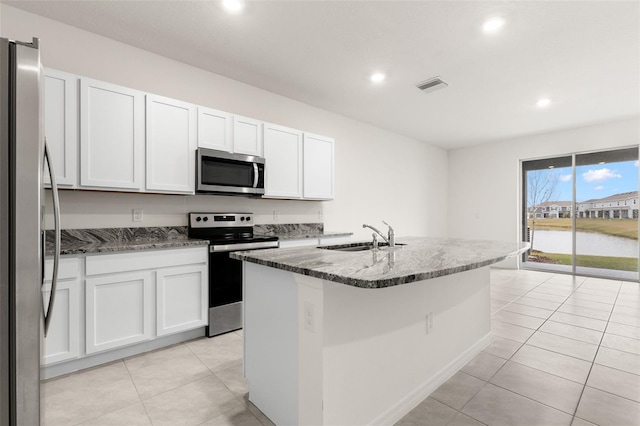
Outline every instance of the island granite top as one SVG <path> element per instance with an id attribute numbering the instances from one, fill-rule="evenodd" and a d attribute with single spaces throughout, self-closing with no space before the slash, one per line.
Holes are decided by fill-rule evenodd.
<path id="1" fill-rule="evenodd" d="M 518 244 L 498 241 L 442 238 L 406 237 L 397 239 L 397 243 L 404 244 L 393 248 L 386 247 L 375 250 L 348 252 L 315 247 L 302 248 L 270 249 L 230 253 L 232 258 L 361 288 L 382 288 L 440 277 L 490 265 L 515 256 L 524 252 L 529 248 L 529 243 L 523 242 Z M 354 243 L 340 246 L 352 246 L 363 243 Z"/>

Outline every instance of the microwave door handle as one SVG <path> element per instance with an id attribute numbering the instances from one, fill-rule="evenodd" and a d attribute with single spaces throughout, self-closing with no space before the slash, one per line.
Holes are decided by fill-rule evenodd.
<path id="1" fill-rule="evenodd" d="M 258 165 L 255 163 L 253 163 L 254 177 L 253 188 L 257 188 L 259 177 L 259 172 Z"/>

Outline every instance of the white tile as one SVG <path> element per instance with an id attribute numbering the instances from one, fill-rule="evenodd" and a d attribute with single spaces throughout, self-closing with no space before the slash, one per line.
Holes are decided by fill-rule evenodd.
<path id="1" fill-rule="evenodd" d="M 588 378 L 587 385 L 625 398 L 631 399 L 640 403 L 640 376 L 630 373 L 597 364 L 594 364 Z"/>
<path id="2" fill-rule="evenodd" d="M 546 320 L 539 318 L 535 317 L 502 310 L 504 311 L 494 314 L 492 318 L 496 320 L 524 327 L 533 329 L 537 329 Z"/>
<path id="3" fill-rule="evenodd" d="M 598 351 L 595 361 L 595 363 L 624 371 L 638 375 L 640 375 L 640 355 L 638 355 L 601 346 Z"/>
<path id="4" fill-rule="evenodd" d="M 586 386 L 576 412 L 576 416 L 599 425 L 637 425 L 640 418 L 640 403 Z"/>
<path id="5" fill-rule="evenodd" d="M 561 336 L 538 331 L 527 341 L 527 344 L 533 346 L 544 349 L 592 362 L 594 360 L 598 347 L 598 345 L 588 343 Z"/>
<path id="6" fill-rule="evenodd" d="M 583 385 L 545 372 L 510 361 L 509 360 L 491 379 L 489 382 L 501 387 L 572 415 L 576 408 L 583 389 Z"/>
<path id="7" fill-rule="evenodd" d="M 463 413 L 488 425 L 508 425 L 512 426 L 527 425 L 543 425 L 547 426 L 560 425 L 570 426 L 572 416 L 517 394 L 493 385 L 488 384 L 462 409 Z"/>
<path id="8" fill-rule="evenodd" d="M 482 387 L 486 382 L 464 372 L 459 371 L 431 394 L 430 397 L 445 404 L 459 411 Z"/>
<path id="9" fill-rule="evenodd" d="M 579 383 L 585 384 L 591 366 L 590 362 L 582 360 L 558 353 L 524 344 L 520 349 L 510 360 L 530 367 Z"/>
<path id="10" fill-rule="evenodd" d="M 567 324 L 551 321 L 547 321 L 541 326 L 539 330 L 548 333 L 570 338 L 576 340 L 582 341 L 593 344 L 599 344 L 603 334 L 601 331 L 594 330 Z"/>
<path id="11" fill-rule="evenodd" d="M 566 303 L 558 308 L 558 312 L 562 312 L 575 315 L 606 321 L 609 319 L 610 312 L 597 309 L 587 308 L 585 307 L 567 304 Z"/>
<path id="12" fill-rule="evenodd" d="M 485 381 L 495 374 L 495 373 L 506 361 L 505 359 L 483 352 L 481 352 L 464 366 L 461 371 Z"/>
<path id="13" fill-rule="evenodd" d="M 606 332 L 613 334 L 631 338 L 640 339 L 640 327 L 631 326 L 622 324 L 614 323 L 610 322 L 607 327 Z"/>
<path id="14" fill-rule="evenodd" d="M 532 306 L 523 305 L 518 303 L 511 303 L 502 310 L 506 311 L 513 312 L 524 315 L 527 315 L 539 318 L 546 319 L 552 315 L 554 311 L 552 310 L 540 308 Z"/>
<path id="15" fill-rule="evenodd" d="M 506 359 L 508 359 L 519 349 L 522 344 L 523 343 L 519 342 L 494 335 L 492 341 L 484 350 L 484 352 Z"/>
<path id="16" fill-rule="evenodd" d="M 495 320 L 492 323 L 492 333 L 497 336 L 523 343 L 535 332 L 535 330 Z"/>
<path id="17" fill-rule="evenodd" d="M 606 321 L 566 313 L 562 312 L 555 312 L 549 319 L 549 320 L 591 329 L 600 331 L 604 331 L 606 327 L 607 323 Z"/>
<path id="18" fill-rule="evenodd" d="M 616 349 L 621 351 L 628 352 L 638 355 L 640 355 L 640 340 L 608 333 L 605 333 L 603 340 L 601 345 L 609 348 Z"/>

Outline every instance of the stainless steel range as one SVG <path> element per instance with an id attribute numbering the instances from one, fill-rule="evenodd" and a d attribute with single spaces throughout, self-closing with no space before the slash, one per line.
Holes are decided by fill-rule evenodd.
<path id="1" fill-rule="evenodd" d="M 209 240 L 209 325 L 206 333 L 210 337 L 242 328 L 242 262 L 230 258 L 229 254 L 234 251 L 252 250 L 278 247 L 278 237 L 269 237 L 255 236 L 253 230 L 253 213 L 189 213 L 189 237 Z"/>

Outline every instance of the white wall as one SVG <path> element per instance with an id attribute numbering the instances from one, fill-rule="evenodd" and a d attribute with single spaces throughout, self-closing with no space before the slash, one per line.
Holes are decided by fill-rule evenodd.
<path id="1" fill-rule="evenodd" d="M 456 150 L 449 151 L 448 188 L 449 192 L 448 207 L 448 235 L 452 237 L 490 239 L 509 241 L 516 241 L 519 237 L 519 203 L 521 198 L 519 161 L 528 159 L 560 155 L 575 152 L 594 151 L 611 148 L 637 146 L 640 142 L 640 121 L 637 117 L 603 124 L 508 140 Z"/>
<path id="2" fill-rule="evenodd" d="M 217 196 L 175 196 L 64 191 L 61 197 L 63 228 L 171 225 L 186 225 L 186 212 L 200 210 L 249 210 L 257 214 L 256 223 L 273 223 L 273 210 L 280 210 L 280 222 L 318 222 L 318 212 L 322 212 L 326 230 L 351 231 L 364 238 L 371 234 L 361 229 L 361 223 L 379 224 L 384 218 L 395 226 L 397 235 L 445 236 L 447 224 L 447 151 L 440 149 L 288 98 L 72 27 L 0 4 L 0 36 L 20 40 L 30 40 L 35 36 L 41 39 L 43 64 L 47 67 L 69 72 L 262 120 L 336 138 L 336 200 L 325 202 L 260 200 Z M 137 224 L 131 221 L 132 208 L 143 208 L 145 221 Z"/>

